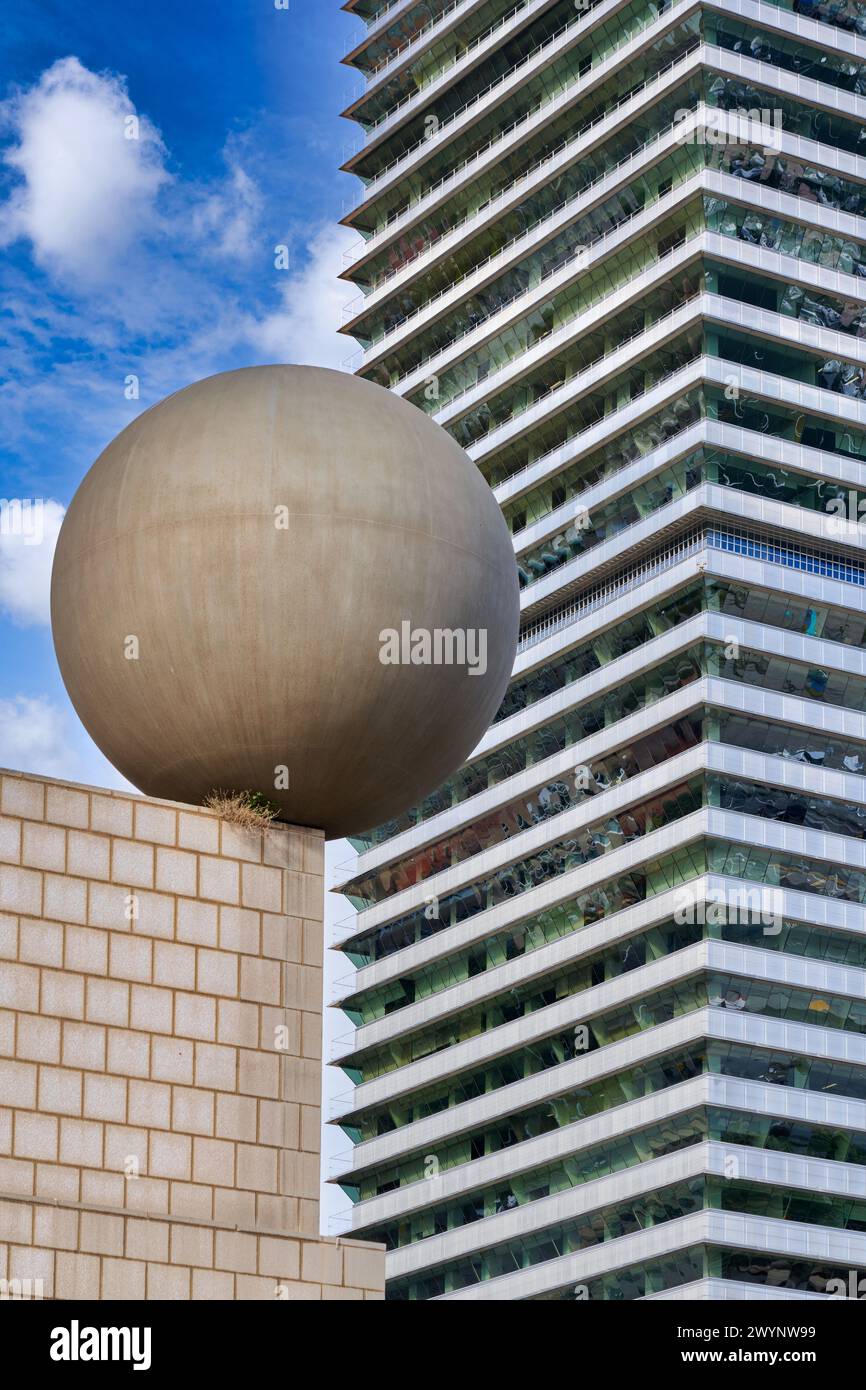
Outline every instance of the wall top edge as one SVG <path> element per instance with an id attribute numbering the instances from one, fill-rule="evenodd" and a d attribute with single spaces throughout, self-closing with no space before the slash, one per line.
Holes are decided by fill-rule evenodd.
<path id="1" fill-rule="evenodd" d="M 218 822 L 222 819 L 217 813 L 203 806 L 147 796 L 134 790 L 127 790 L 75 782 L 42 774 L 25 772 L 0 766 L 0 779 L 5 778 L 52 787 L 139 804 L 165 808 L 199 816 L 207 820 Z M 301 834 L 323 841 L 325 837 L 322 829 L 274 820 L 268 828 L 269 832 Z"/>
<path id="2" fill-rule="evenodd" d="M 259 1237 L 288 1239 L 343 1248 L 350 1247 L 366 1251 L 385 1250 L 384 1244 L 346 1236 L 328 1236 L 321 1233 L 261 1225 L 237 1224 L 203 1219 L 184 1214 L 176 1216 L 160 1212 L 107 1206 L 64 1200 L 46 1199 L 30 1193 L 0 1191 L 0 1200 L 4 1203 L 17 1203 L 56 1210 L 71 1210 L 142 1222 L 150 1221 L 155 1225 L 165 1224 L 190 1226 L 215 1230 L 225 1230 Z"/>

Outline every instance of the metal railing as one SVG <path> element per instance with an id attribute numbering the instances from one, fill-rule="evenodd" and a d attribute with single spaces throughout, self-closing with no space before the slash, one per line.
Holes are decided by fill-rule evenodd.
<path id="1" fill-rule="evenodd" d="M 358 96 L 362 95 L 369 85 L 384 69 L 398 58 L 421 38 L 428 33 L 456 10 L 467 4 L 467 0 L 453 0 L 445 5 L 436 17 L 427 21 L 409 38 L 402 41 L 377 63 L 371 64 L 367 81 L 358 88 Z M 375 34 L 368 33 L 362 43 L 375 37 Z M 393 5 L 385 13 L 389 13 Z"/>
<path id="2" fill-rule="evenodd" d="M 537 468 L 547 458 L 552 460 L 563 446 L 558 444 L 554 449 L 536 459 L 532 460 L 513 472 L 497 480 L 494 488 L 498 488 L 507 483 L 511 483 L 524 474 Z M 493 426 L 475 439 L 469 447 L 470 454 L 480 444 L 501 429 L 506 428 L 511 420 L 505 420 Z M 561 390 L 563 383 L 559 383 L 550 390 L 528 404 L 524 409 L 510 419 L 518 418 L 529 411 L 533 410 L 549 396 L 553 390 Z M 649 392 L 663 385 L 666 380 L 675 375 L 684 368 L 678 368 L 669 376 L 660 378 L 638 395 L 632 397 L 631 404 Z M 760 376 L 762 382 L 765 378 L 775 380 L 774 376 L 763 371 L 758 372 L 754 369 L 749 369 L 750 373 Z M 797 395 L 803 400 L 803 383 L 792 383 L 791 386 L 797 386 Z M 682 249 L 682 245 L 671 249 L 667 254 L 671 254 Z M 819 388 L 811 387 L 806 389 L 813 392 Z M 831 395 L 837 393 L 825 392 L 822 394 Z M 725 175 L 719 177 L 730 177 Z"/>
<path id="3" fill-rule="evenodd" d="M 518 654 L 611 602 L 706 546 L 706 530 L 702 526 L 672 542 L 658 555 L 644 565 L 635 567 L 623 578 L 616 580 L 593 591 L 587 596 L 546 616 L 523 633 L 518 646 Z"/>
<path id="4" fill-rule="evenodd" d="M 427 357 L 418 362 L 410 371 L 393 383 L 391 389 L 398 389 L 415 374 L 422 371 L 443 352 L 450 351 L 483 326 L 523 298 L 529 301 L 530 297 L 552 277 L 558 274 L 568 266 L 583 261 L 588 261 L 604 242 L 626 227 L 648 209 L 657 207 L 668 195 L 664 195 L 648 202 L 591 241 L 579 246 L 574 252 L 565 255 L 544 270 L 537 284 L 529 290 L 519 289 L 476 322 Z M 588 192 L 616 172 L 620 179 L 622 166 L 616 168 L 584 188 L 578 198 L 569 202 L 577 202 Z M 608 294 L 616 293 L 620 286 L 608 286 L 604 291 L 582 308 L 581 312 L 597 303 Z M 672 195 L 695 176 L 692 170 L 677 183 L 673 184 L 667 193 Z M 441 408 L 448 406 L 481 383 L 480 380 L 452 396 Z M 547 342 L 556 330 L 552 329 L 536 339 L 533 347 L 542 342 Z M 533 236 L 530 232 L 529 237 L 531 244 Z M 666 253 L 659 260 L 663 259 L 670 253 Z M 527 303 L 527 313 L 531 306 Z"/>
<path id="5" fill-rule="evenodd" d="M 645 141 L 617 164 L 612 166 L 583 187 L 576 195 L 562 200 L 551 209 L 544 218 L 527 231 L 523 231 L 460 275 L 450 280 L 448 284 L 423 304 L 393 322 L 385 333 L 372 341 L 367 353 L 437 304 L 439 300 L 450 294 L 467 280 L 481 272 L 498 259 L 506 260 L 523 241 L 530 246 L 536 246 L 542 228 L 561 214 L 565 208 L 578 202 L 607 179 L 615 181 L 622 178 L 626 168 L 636 160 L 646 156 L 651 147 L 660 145 L 669 138 L 674 129 L 673 125 Z M 586 134 L 605 121 L 609 120 L 627 102 L 635 99 L 634 93 L 600 117 L 584 126 L 573 139 L 563 143 L 551 157 L 529 172 L 533 176 L 551 159 L 560 157 L 565 150 L 570 149 L 581 142 Z M 363 306 L 367 298 L 362 295 L 357 297 L 344 308 L 344 315 L 355 316 L 357 312 L 356 306 Z M 521 291 L 502 303 L 499 308 L 485 317 L 490 317 L 525 292 Z M 496 200 L 513 195 L 511 187 Z M 544 272 L 543 280 L 556 271 L 557 267 Z M 696 115 L 705 106 L 702 102 L 695 110 Z M 688 123 L 683 122 L 677 129 L 684 130 Z M 344 323 L 349 320 L 344 316 Z M 528 176 L 523 176 L 520 182 Z"/>
<path id="6" fill-rule="evenodd" d="M 514 410 L 510 416 L 498 422 L 474 440 L 473 445 L 479 443 L 498 430 L 516 422 L 528 411 L 542 404 L 577 378 L 593 373 L 606 362 L 622 353 L 624 349 L 641 338 L 649 338 L 663 324 L 700 299 L 703 295 L 699 292 L 668 311 L 648 327 L 641 328 L 629 337 L 623 339 L 615 346 L 554 384 L 523 407 Z M 571 320 L 556 331 L 538 340 L 549 347 L 555 339 L 560 339 L 572 333 L 575 320 Z M 685 242 L 673 248 L 656 262 L 656 266 L 669 256 L 682 250 L 684 245 L 689 244 Z M 585 387 L 586 391 L 592 390 L 597 383 L 588 382 Z M 449 404 L 453 404 L 461 396 L 455 396 Z M 517 357 L 514 362 L 522 362 L 523 358 Z M 647 390 L 659 383 L 653 383 Z M 689 240 L 698 240 L 697 236 Z M 489 380 L 481 384 L 487 385 Z"/>
<path id="7" fill-rule="evenodd" d="M 565 199 L 554 207 L 543 220 L 528 232 L 523 232 L 457 277 L 424 304 L 394 322 L 385 334 L 371 344 L 376 346 L 433 305 L 442 297 L 482 270 L 494 260 L 508 255 L 521 240 L 534 245 L 540 227 L 554 218 L 571 202 L 576 202 L 600 183 L 614 175 L 620 176 L 630 162 L 646 154 L 652 145 L 662 143 L 675 128 L 681 133 L 689 129 L 690 121 L 684 121 L 650 138 L 618 164 L 611 167 L 581 190 L 574 198 Z M 510 197 L 517 187 L 582 140 L 587 133 L 616 114 L 624 104 L 643 96 L 674 68 L 694 55 L 696 48 L 705 45 L 696 45 L 664 68 L 640 88 L 634 90 L 599 118 L 583 127 L 573 139 L 562 142 L 552 154 L 496 197 L 497 204 Z M 763 131 L 763 122 L 745 118 L 737 112 L 715 107 L 702 100 L 694 108 L 695 123 L 699 125 L 701 114 L 712 111 L 715 118 L 722 117 L 721 125 L 748 126 L 747 138 L 757 140 L 756 130 Z M 826 149 L 823 154 L 821 143 L 791 132 L 784 132 L 784 143 L 794 147 L 802 159 L 827 164 Z M 344 307 L 344 323 L 369 301 L 365 295 L 359 295 Z M 391 278 L 401 273 L 405 266 L 388 274 L 376 288 L 376 292 Z M 448 235 L 464 226 L 465 222 L 449 229 Z M 483 210 L 486 216 L 495 204 L 491 203 Z"/>
<path id="8" fill-rule="evenodd" d="M 504 74 L 475 95 L 453 114 L 445 124 L 450 125 L 502 83 L 508 81 L 527 63 L 552 44 L 559 41 L 564 33 L 579 26 L 585 15 L 562 27 L 552 36 L 540 43 Z M 383 126 L 390 123 L 408 106 L 415 102 L 429 86 L 433 85 L 443 74 L 438 72 L 434 77 L 393 107 L 376 122 L 368 127 L 365 133 L 365 145 L 380 131 Z M 458 61 L 462 63 L 473 51 L 488 40 L 491 35 L 513 21 L 516 16 L 525 10 L 528 0 L 511 10 L 486 32 L 477 36 L 460 56 Z M 427 142 L 423 139 L 375 176 L 377 180 L 383 177 L 398 163 Z"/>
<path id="9" fill-rule="evenodd" d="M 371 68 L 367 86 L 380 77 L 384 69 L 398 61 L 409 49 L 455 11 L 467 5 L 467 0 L 452 0 L 434 20 L 429 21 L 409 39 L 405 40 L 375 67 Z M 488 38 L 531 4 L 533 0 L 520 0 L 507 14 L 499 18 L 486 30 L 472 41 L 459 56 L 460 61 L 476 46 Z M 434 81 L 442 74 L 438 73 L 429 80 Z M 393 108 L 389 116 L 398 108 Z M 423 85 L 417 92 L 424 90 Z M 430 85 L 428 81 L 424 86 Z"/>
<path id="10" fill-rule="evenodd" d="M 667 79 L 676 67 L 684 65 L 706 46 L 699 41 L 664 66 L 652 77 L 632 88 L 613 106 L 582 128 L 577 136 L 564 140 L 551 152 L 482 207 L 448 229 L 446 237 L 463 230 L 474 220 L 485 223 L 499 206 L 514 196 L 526 183 L 545 174 L 549 167 L 580 139 L 621 110 L 628 103 L 647 96 Z M 463 161 L 455 169 L 427 188 L 415 202 L 390 216 L 363 245 L 365 251 L 397 220 L 439 191 L 449 182 L 456 181 L 466 168 L 486 154 L 491 147 L 508 136 L 518 127 L 537 116 L 537 110 L 508 127 Z M 418 256 L 395 269 L 386 271 L 375 287 L 375 293 L 422 256 Z M 572 93 L 568 90 L 551 99 L 551 103 L 562 104 Z M 359 304 L 368 297 L 361 295 L 350 303 Z M 439 242 L 434 242 L 427 250 L 432 250 Z M 354 252 L 348 251 L 345 256 L 354 257 Z"/>
<path id="11" fill-rule="evenodd" d="M 560 43 L 564 33 L 579 29 L 587 16 L 583 16 L 558 30 L 511 68 L 451 115 L 448 120 L 440 125 L 432 138 L 424 137 L 376 174 L 363 189 L 361 200 L 356 206 L 360 206 L 376 194 L 377 186 L 400 165 L 414 158 L 421 149 L 433 143 L 439 143 L 440 136 L 448 133 L 455 122 L 463 118 L 468 111 L 479 104 L 498 88 L 511 82 L 515 75 L 552 45 Z M 562 101 L 584 79 L 579 76 L 577 81 L 546 102 L 541 102 L 535 110 L 498 133 L 471 158 L 485 152 L 491 146 L 511 133 L 526 120 Z M 608 57 L 618 55 L 635 38 L 654 26 L 664 27 L 660 21 L 664 20 L 667 25 L 674 10 L 669 10 L 662 15 L 654 14 L 623 37 L 623 42 L 616 47 Z M 683 8 L 693 8 L 696 0 L 683 0 Z M 413 95 L 406 102 L 416 100 Z"/>
<path id="12" fill-rule="evenodd" d="M 617 416 L 624 417 L 626 411 L 630 411 L 633 405 L 647 395 L 657 391 L 662 391 L 673 379 L 694 367 L 695 362 L 710 360 L 699 357 L 685 365 L 676 368 L 670 373 L 658 379 L 643 391 L 632 396 L 626 406 L 616 411 L 613 415 L 604 417 L 604 424 L 610 424 Z M 571 443 L 586 431 L 580 431 L 540 457 L 533 460 L 506 477 L 499 480 L 494 487 L 494 492 L 506 483 L 511 483 L 518 478 L 542 465 L 553 465 L 555 458 L 567 444 Z"/>

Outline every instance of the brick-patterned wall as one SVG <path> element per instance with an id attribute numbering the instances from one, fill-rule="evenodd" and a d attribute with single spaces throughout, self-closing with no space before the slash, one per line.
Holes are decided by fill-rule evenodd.
<path id="1" fill-rule="evenodd" d="M 98 1299 L 341 1300 L 383 1299 L 384 1248 L 352 1240 L 328 1240 L 311 1236 L 223 1227 L 210 1223 L 144 1217 L 63 1204 L 42 1205 L 29 1199 L 0 1198 L 0 1279 L 6 1281 L 5 1296 L 94 1300 Z"/>
<path id="2" fill-rule="evenodd" d="M 321 1062 L 323 838 L 319 832 L 284 826 L 245 832 L 204 810 L 5 772 L 0 775 L 0 1200 L 0 1278 L 23 1277 L 24 1248 L 40 1245 L 40 1228 L 64 1233 L 43 1247 L 61 1296 L 111 1296 L 119 1280 L 130 1296 L 273 1296 L 277 1273 L 284 1298 L 346 1287 L 382 1297 L 385 1258 L 378 1248 L 318 1239 Z M 171 1286 L 188 1292 L 159 1295 L 150 1268 L 172 1268 Z M 286 1244 L 282 1263 L 262 1253 L 271 1237 Z M 363 1268 L 365 1281 L 344 1285 L 346 1270 Z M 90 1229 L 111 1232 L 103 1245 L 88 1244 Z M 119 1216 L 122 1211 L 152 1218 L 144 1223 Z M 328 1279 L 310 1277 L 307 1268 L 328 1272 Z M 193 1246 L 206 1260 L 186 1258 Z"/>

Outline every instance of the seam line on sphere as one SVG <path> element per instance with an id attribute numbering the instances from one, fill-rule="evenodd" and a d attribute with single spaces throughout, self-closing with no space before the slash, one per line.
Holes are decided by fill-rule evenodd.
<path id="1" fill-rule="evenodd" d="M 434 532 L 350 514 L 310 513 L 290 513 L 290 516 L 309 517 L 320 517 L 331 522 L 350 521 L 406 534 L 424 536 L 456 551 L 471 556 L 476 559 L 483 559 L 478 552 Z M 60 573 L 76 560 L 84 558 L 103 546 L 155 531 L 162 532 L 189 524 L 195 517 L 191 516 L 170 522 L 154 523 L 150 525 L 124 531 L 119 531 L 97 541 L 86 549 L 79 550 L 69 555 L 64 563 L 55 562 L 53 573 Z M 261 519 L 259 513 L 238 513 L 229 515 L 215 515 L 213 521 Z M 482 562 L 489 568 L 499 570 L 499 566 L 488 558 Z M 510 573 L 510 568 L 504 565 L 503 572 Z"/>

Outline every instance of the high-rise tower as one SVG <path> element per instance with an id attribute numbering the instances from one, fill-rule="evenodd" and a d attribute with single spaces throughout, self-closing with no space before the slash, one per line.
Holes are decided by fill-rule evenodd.
<path id="1" fill-rule="evenodd" d="M 361 910 L 337 939 L 348 960 L 338 1002 L 352 1024 L 336 1058 L 353 1083 L 333 1108 L 348 1145 L 333 1174 L 353 1201 L 351 1233 L 388 1243 L 389 1297 L 522 1299 L 828 1296 L 866 1272 L 866 555 L 866 3 L 717 0 L 522 0 L 347 0 L 368 30 L 347 59 L 366 79 L 348 114 L 364 127 L 364 145 L 346 164 L 365 183 L 348 221 L 363 239 L 345 275 L 362 293 L 345 327 L 363 348 L 358 371 L 404 396 L 448 428 L 489 480 L 512 532 L 522 591 L 523 631 L 512 683 L 494 724 L 461 772 L 411 814 L 364 837 L 346 893 Z"/>

